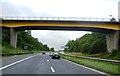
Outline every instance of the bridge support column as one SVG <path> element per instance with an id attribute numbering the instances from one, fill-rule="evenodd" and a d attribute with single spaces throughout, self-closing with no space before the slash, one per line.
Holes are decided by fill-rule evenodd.
<path id="1" fill-rule="evenodd" d="M 18 32 L 13 28 L 10 28 L 10 41 L 11 47 L 12 45 L 15 49 L 17 46 L 17 36 Z"/>
<path id="2" fill-rule="evenodd" d="M 115 31 L 106 35 L 107 47 L 108 52 L 111 53 L 112 53 L 112 51 L 113 49 L 118 50 L 119 38 L 119 31 Z"/>

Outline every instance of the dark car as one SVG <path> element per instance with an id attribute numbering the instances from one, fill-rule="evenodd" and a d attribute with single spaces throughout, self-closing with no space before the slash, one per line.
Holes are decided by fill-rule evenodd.
<path id="1" fill-rule="evenodd" d="M 51 57 L 53 59 L 60 59 L 60 55 L 57 53 L 53 53 Z"/>
<path id="2" fill-rule="evenodd" d="M 47 54 L 44 52 L 42 52 L 42 54 Z"/>

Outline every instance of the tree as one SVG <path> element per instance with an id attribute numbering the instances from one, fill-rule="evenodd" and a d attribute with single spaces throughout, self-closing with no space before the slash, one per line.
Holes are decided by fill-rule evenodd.
<path id="1" fill-rule="evenodd" d="M 64 49 L 66 52 L 69 48 L 69 52 L 75 52 L 90 53 L 98 53 L 107 51 L 106 48 L 107 50 L 106 42 L 106 38 L 105 34 L 98 33 L 94 32 L 95 33 L 87 34 L 86 34 L 80 38 L 78 38 L 75 40 L 69 40 L 66 45 L 67 47 L 68 45 L 68 49 Z"/>
<path id="2" fill-rule="evenodd" d="M 42 51 L 42 50 L 49 51 L 49 47 L 47 45 L 43 45 L 43 43 L 39 42 L 38 39 L 31 36 L 31 31 L 19 31 L 18 33 L 17 46 L 19 48 L 25 49 L 22 47 L 27 46 L 28 46 L 28 49 L 29 51 L 33 50 L 37 50 Z M 5 46 L 9 44 L 10 44 L 10 29 L 7 29 L 3 28 L 2 31 L 2 42 L 3 46 Z"/>
<path id="3" fill-rule="evenodd" d="M 49 49 L 51 50 L 49 51 L 55 51 L 53 47 Z"/>
<path id="4" fill-rule="evenodd" d="M 68 48 L 64 48 L 63 52 L 64 51 L 65 52 L 69 52 Z"/>
<path id="5" fill-rule="evenodd" d="M 49 49 L 47 45 L 46 44 L 42 46 L 44 46 L 44 51 L 49 51 Z"/>
<path id="6" fill-rule="evenodd" d="M 114 18 L 110 19 L 110 22 L 116 22 L 116 20 L 117 19 Z"/>
<path id="7" fill-rule="evenodd" d="M 2 28 L 2 45 L 9 44 L 10 44 L 10 29 L 8 29 Z"/>
<path id="8" fill-rule="evenodd" d="M 111 14 L 110 17 L 112 17 L 110 20 L 110 22 L 116 22 L 116 19 L 114 17 L 113 18 Z"/>
<path id="9" fill-rule="evenodd" d="M 120 52 L 120 31 L 119 34 L 119 40 L 118 49 Z"/>

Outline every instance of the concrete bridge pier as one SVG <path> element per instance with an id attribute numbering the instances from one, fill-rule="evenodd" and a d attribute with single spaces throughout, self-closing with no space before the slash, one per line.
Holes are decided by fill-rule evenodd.
<path id="1" fill-rule="evenodd" d="M 118 50 L 119 38 L 119 31 L 115 31 L 106 35 L 107 47 L 108 52 L 111 53 L 112 53 L 112 51 L 113 49 Z"/>
<path id="2" fill-rule="evenodd" d="M 15 28 L 10 28 L 10 41 L 11 47 L 12 45 L 15 49 L 17 46 L 17 37 L 18 33 L 17 30 L 13 29 Z"/>

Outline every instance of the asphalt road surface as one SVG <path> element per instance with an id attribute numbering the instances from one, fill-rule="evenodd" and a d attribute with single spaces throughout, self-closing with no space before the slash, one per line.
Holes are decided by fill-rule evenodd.
<path id="1" fill-rule="evenodd" d="M 11 65 L 12 62 L 8 64 L 7 59 L 3 59 L 3 65 L 0 69 L 2 70 L 2 74 L 101 74 L 101 73 L 85 68 L 80 66 L 68 61 L 61 58 L 62 59 L 51 59 L 51 57 L 49 55 L 45 54 L 46 55 L 38 54 L 33 56 L 32 55 L 28 56 L 29 58 L 25 60 L 21 61 Z M 17 59 L 20 57 L 16 57 L 12 59 L 16 60 L 15 59 L 15 58 Z M 21 56 L 20 58 L 22 58 Z M 30 57 L 31 56 L 33 57 Z M 10 62 L 10 59 L 9 60 Z"/>

